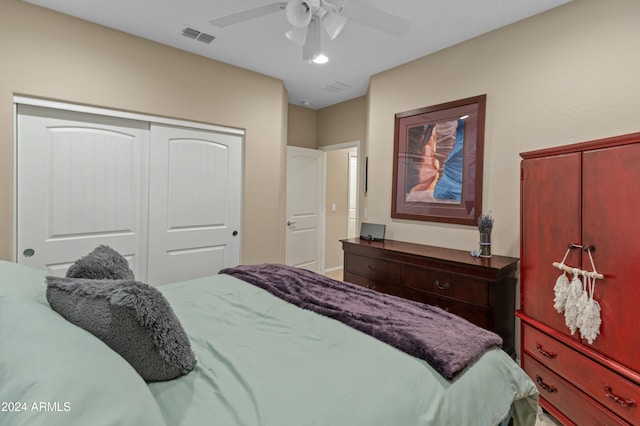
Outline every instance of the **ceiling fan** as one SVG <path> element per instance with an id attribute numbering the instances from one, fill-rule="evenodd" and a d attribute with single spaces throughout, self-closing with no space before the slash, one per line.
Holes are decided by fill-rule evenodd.
<path id="1" fill-rule="evenodd" d="M 284 34 L 289 40 L 303 47 L 303 60 L 308 62 L 323 63 L 328 60 L 322 53 L 320 48 L 321 32 L 323 28 L 331 40 L 335 39 L 340 33 L 349 19 L 369 27 L 397 36 L 403 36 L 409 29 L 412 23 L 407 20 L 353 1 L 331 0 L 291 0 L 287 2 L 279 2 L 265 5 L 213 19 L 208 21 L 213 25 L 221 28 L 240 23 L 284 10 L 290 27 Z"/>

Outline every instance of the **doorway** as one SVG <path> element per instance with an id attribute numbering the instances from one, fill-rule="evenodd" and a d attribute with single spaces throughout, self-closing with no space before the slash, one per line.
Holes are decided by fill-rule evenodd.
<path id="1" fill-rule="evenodd" d="M 325 153 L 325 220 L 324 245 L 324 270 L 325 274 L 338 279 L 342 279 L 343 259 L 343 252 L 340 240 L 356 237 L 359 219 L 360 171 L 360 141 L 320 147 Z"/>

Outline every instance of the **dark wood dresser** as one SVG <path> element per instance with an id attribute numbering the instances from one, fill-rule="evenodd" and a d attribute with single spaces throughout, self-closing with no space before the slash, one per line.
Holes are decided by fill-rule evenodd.
<path id="1" fill-rule="evenodd" d="M 470 256 L 471 252 L 390 240 L 378 241 L 358 239 L 341 240 L 344 252 L 344 280 L 386 293 L 437 306 L 458 315 L 479 326 L 494 331 L 503 338 L 503 349 L 514 358 L 515 300 L 516 274 L 518 259 L 495 255 L 490 258 L 478 258 Z"/>

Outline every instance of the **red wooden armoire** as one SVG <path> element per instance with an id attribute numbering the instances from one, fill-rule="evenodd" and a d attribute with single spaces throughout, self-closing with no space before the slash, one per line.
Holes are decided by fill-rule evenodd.
<path id="1" fill-rule="evenodd" d="M 640 425 L 640 301 L 640 133 L 523 153 L 521 168 L 521 308 L 517 314 L 521 321 L 522 364 L 524 369 L 539 386 L 541 406 L 565 424 L 589 425 L 631 424 Z M 573 336 L 565 323 L 565 315 L 554 310 L 554 287 L 561 271 L 551 264 L 562 261 L 570 245 L 579 246 L 570 250 L 564 264 L 569 267 L 592 271 L 589 248 L 596 268 L 605 278 L 596 280 L 594 298 L 601 307 L 600 335 L 590 345 L 577 330 Z"/>

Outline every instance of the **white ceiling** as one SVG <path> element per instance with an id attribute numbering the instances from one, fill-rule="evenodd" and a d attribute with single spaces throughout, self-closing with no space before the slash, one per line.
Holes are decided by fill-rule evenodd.
<path id="1" fill-rule="evenodd" d="M 288 91 L 290 103 L 301 105 L 303 101 L 310 101 L 308 107 L 317 109 L 361 96 L 367 93 L 370 76 L 482 34 L 566 3 L 571 0 L 344 0 L 345 16 L 351 3 L 355 2 L 410 21 L 409 32 L 399 37 L 350 20 L 336 39 L 332 41 L 323 35 L 322 46 L 331 60 L 326 64 L 318 65 L 302 62 L 302 48 L 285 38 L 283 34 L 289 27 L 284 11 L 279 12 L 223 28 L 214 27 L 208 22 L 212 19 L 260 6 L 278 2 L 273 0 L 24 0 L 31 3 L 167 45 L 283 80 Z M 182 31 L 187 26 L 216 37 L 210 45 L 183 36 Z M 342 90 L 327 90 L 326 86 L 337 82 Z"/>

